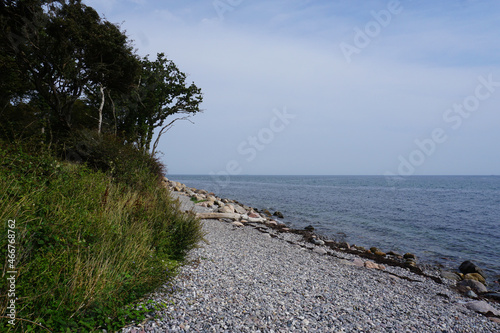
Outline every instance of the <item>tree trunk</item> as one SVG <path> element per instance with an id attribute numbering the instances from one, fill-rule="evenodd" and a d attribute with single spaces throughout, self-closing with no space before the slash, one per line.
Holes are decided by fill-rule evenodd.
<path id="1" fill-rule="evenodd" d="M 98 130 L 98 134 L 101 134 L 102 126 L 102 121 L 103 117 L 102 114 L 104 106 L 105 100 L 104 88 L 102 84 L 100 86 L 101 99 L 101 103 L 99 107 L 99 111 Z"/>

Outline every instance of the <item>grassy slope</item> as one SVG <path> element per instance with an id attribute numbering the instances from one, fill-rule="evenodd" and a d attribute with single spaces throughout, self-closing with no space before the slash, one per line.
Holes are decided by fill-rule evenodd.
<path id="1" fill-rule="evenodd" d="M 7 248 L 7 220 L 16 220 L 16 245 L 16 317 L 38 323 L 54 332 L 67 331 L 91 331 L 101 327 L 113 331 L 128 320 L 141 315 L 130 304 L 167 281 L 186 253 L 202 238 L 200 224 L 193 216 L 180 213 L 176 203 L 169 198 L 168 193 L 160 184 L 157 176 L 139 169 L 131 171 L 135 184 L 118 181 L 107 173 L 92 170 L 83 165 L 59 161 L 46 152 L 39 152 L 35 155 L 24 152 L 23 148 L 1 143 L 0 151 L 0 257 L 6 258 L 0 283 L 0 313 L 5 315 L 7 303 Z M 44 331 L 41 327 L 24 320 L 17 320 L 14 330 L 3 317 L 0 321 L 0 331 L 13 332 Z"/>

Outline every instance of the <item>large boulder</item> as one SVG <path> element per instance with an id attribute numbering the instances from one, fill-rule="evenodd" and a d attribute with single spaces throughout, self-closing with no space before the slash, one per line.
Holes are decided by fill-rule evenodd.
<path id="1" fill-rule="evenodd" d="M 478 281 L 474 280 L 466 279 L 468 280 L 463 280 L 458 282 L 457 285 L 458 286 L 470 287 L 473 291 L 479 294 L 481 293 L 485 293 L 488 291 L 485 285 Z"/>
<path id="2" fill-rule="evenodd" d="M 486 281 L 484 277 L 478 273 L 469 273 L 464 275 L 464 279 L 475 280 L 480 282 L 484 284 L 486 283 Z"/>
<path id="3" fill-rule="evenodd" d="M 377 264 L 372 261 L 367 261 L 363 263 L 366 268 L 372 269 L 385 270 L 385 266 L 378 264 Z"/>
<path id="4" fill-rule="evenodd" d="M 212 196 L 208 195 L 207 194 L 206 199 L 209 204 L 209 206 L 212 206 L 216 204 L 215 201 L 216 203 L 216 198 Z"/>
<path id="5" fill-rule="evenodd" d="M 201 189 L 193 189 L 195 193 L 205 195 L 209 194 L 208 193 L 208 191 Z"/>
<path id="6" fill-rule="evenodd" d="M 230 204 L 227 204 L 223 206 L 219 209 L 219 212 L 224 213 L 235 213 L 234 207 Z"/>
<path id="7" fill-rule="evenodd" d="M 481 268 L 479 267 L 471 261 L 465 261 L 459 266 L 459 270 L 464 274 L 473 273 L 477 273 L 484 277 L 485 277 L 485 275 Z"/>
<path id="8" fill-rule="evenodd" d="M 191 199 L 197 202 L 200 202 L 205 200 L 205 197 L 201 195 L 197 194 L 196 194 L 192 196 L 191 195 Z"/>
<path id="9" fill-rule="evenodd" d="M 371 247 L 370 250 L 373 254 L 384 257 L 385 255 L 386 257 L 386 253 L 385 253 L 376 247 Z"/>
<path id="10" fill-rule="evenodd" d="M 443 270 L 440 273 L 441 277 L 451 280 L 456 281 L 460 281 L 463 279 L 457 273 Z"/>
<path id="11" fill-rule="evenodd" d="M 241 206 L 237 204 L 233 205 L 235 212 L 241 214 L 246 214 L 246 210 Z"/>
<path id="12" fill-rule="evenodd" d="M 486 315 L 500 316 L 500 311 L 496 309 L 485 301 L 474 301 L 472 302 L 466 303 L 465 306 L 471 310 Z"/>

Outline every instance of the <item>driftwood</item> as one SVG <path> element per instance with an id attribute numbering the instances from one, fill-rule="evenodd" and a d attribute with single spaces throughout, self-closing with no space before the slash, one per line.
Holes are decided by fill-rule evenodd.
<path id="1" fill-rule="evenodd" d="M 236 213 L 198 213 L 197 216 L 198 218 L 203 219 L 229 219 L 236 220 L 236 221 L 241 219 L 241 215 Z"/>

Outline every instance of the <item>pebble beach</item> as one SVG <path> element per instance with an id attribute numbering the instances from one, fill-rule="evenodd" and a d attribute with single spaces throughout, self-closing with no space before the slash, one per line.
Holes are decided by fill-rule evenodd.
<path id="1" fill-rule="evenodd" d="M 326 247 L 322 243 L 306 241 L 302 235 L 278 230 L 244 214 L 244 221 L 227 218 L 202 220 L 206 241 L 190 253 L 188 263 L 181 268 L 178 277 L 148 297 L 154 302 L 165 305 L 159 310 L 152 310 L 147 320 L 124 328 L 122 333 L 163 332 L 500 332 L 500 308 L 498 302 L 480 297 L 468 297 L 455 290 L 456 280 L 435 279 L 415 273 L 404 267 L 377 264 L 364 257 Z M 178 191 L 172 193 L 180 202 L 183 210 L 193 210 L 201 215 L 215 211 L 205 205 L 195 205 L 190 196 Z"/>

